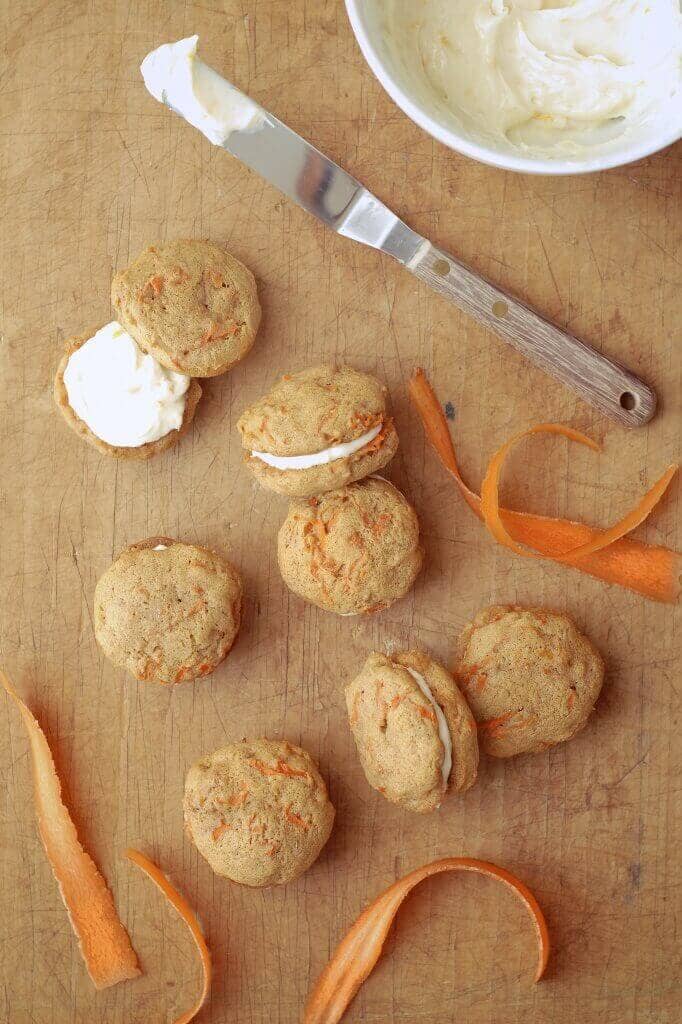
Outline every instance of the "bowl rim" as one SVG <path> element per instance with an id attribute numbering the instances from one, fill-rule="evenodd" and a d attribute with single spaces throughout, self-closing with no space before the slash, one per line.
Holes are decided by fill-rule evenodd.
<path id="1" fill-rule="evenodd" d="M 434 138 L 451 149 L 482 163 L 501 169 L 530 174 L 563 176 L 585 174 L 621 167 L 654 154 L 682 139 L 682 124 L 653 141 L 631 145 L 622 151 L 579 161 L 546 159 L 507 154 L 481 143 L 472 142 L 441 124 L 408 95 L 389 70 L 377 51 L 360 9 L 361 0 L 344 0 L 346 11 L 354 34 L 365 60 L 381 85 L 398 107 L 416 124 Z"/>

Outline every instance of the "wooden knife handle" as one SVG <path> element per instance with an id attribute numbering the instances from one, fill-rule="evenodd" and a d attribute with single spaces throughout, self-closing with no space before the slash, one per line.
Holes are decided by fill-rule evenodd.
<path id="1" fill-rule="evenodd" d="M 494 286 L 449 255 L 425 241 L 407 266 L 413 273 L 516 349 L 537 366 L 574 391 L 585 401 L 613 420 L 630 427 L 643 425 L 652 419 L 656 409 L 656 394 L 643 381 L 623 367 L 541 317 L 521 302 Z"/>

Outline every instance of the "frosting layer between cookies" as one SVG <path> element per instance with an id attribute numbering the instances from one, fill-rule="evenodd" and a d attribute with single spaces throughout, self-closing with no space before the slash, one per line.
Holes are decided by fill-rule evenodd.
<path id="1" fill-rule="evenodd" d="M 407 670 L 414 679 L 424 695 L 429 701 L 436 716 L 439 737 L 444 749 L 444 755 L 441 770 L 444 786 L 447 786 L 452 768 L 452 742 L 450 730 L 445 716 L 440 706 L 434 697 L 429 685 L 421 674 L 406 665 Z"/>
<path id="2" fill-rule="evenodd" d="M 275 468 L 282 470 L 299 470 L 327 464 L 343 458 L 347 458 L 359 451 L 377 437 L 384 423 L 380 422 L 367 432 L 354 440 L 337 444 L 312 454 L 292 456 L 278 456 L 265 452 L 252 450 L 251 455 L 256 458 Z"/>
<path id="3" fill-rule="evenodd" d="M 116 320 L 104 326 L 70 356 L 62 377 L 71 408 L 98 438 L 110 445 L 118 447 L 137 447 L 157 440 L 182 425 L 190 377 L 165 368 L 153 356 L 143 353 L 134 340 Z"/>

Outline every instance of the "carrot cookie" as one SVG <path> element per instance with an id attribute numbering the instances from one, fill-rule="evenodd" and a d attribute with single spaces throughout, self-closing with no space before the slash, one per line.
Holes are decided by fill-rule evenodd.
<path id="1" fill-rule="evenodd" d="M 96 330 L 68 339 L 57 371 L 54 388 L 55 401 L 69 426 L 89 443 L 111 456 L 130 459 L 146 459 L 174 445 L 191 424 L 201 393 L 201 386 L 188 376 L 169 370 L 150 355 L 144 353 L 118 322 L 113 321 Z"/>
<path id="2" fill-rule="evenodd" d="M 327 610 L 347 615 L 373 612 L 386 607 L 405 595 L 412 586 L 422 566 L 423 550 L 419 541 L 419 526 L 416 514 L 403 495 L 391 484 L 382 478 L 373 477 L 305 501 L 293 501 L 278 537 L 278 562 L 283 579 L 290 589 L 305 599 Z"/>
<path id="3" fill-rule="evenodd" d="M 261 313 L 254 276 L 246 267 L 216 243 L 200 240 L 178 240 L 162 245 L 150 246 L 126 268 L 115 275 L 112 284 L 112 302 L 119 318 L 143 350 L 155 356 L 164 366 L 197 377 L 210 377 L 223 373 L 244 357 L 252 346 L 260 321 Z"/>
<path id="4" fill-rule="evenodd" d="M 215 873 L 242 884 L 260 887 L 292 881 L 306 871 L 318 857 L 331 832 L 335 813 L 316 765 L 306 751 L 285 741 L 262 739 L 236 742 L 203 758 L 190 768 L 186 779 L 184 799 L 184 814 L 187 833 Z"/>
<path id="5" fill-rule="evenodd" d="M 478 761 L 478 744 L 475 721 L 467 704 L 450 674 L 438 663 L 421 651 L 412 650 L 386 656 L 379 653 L 371 654 L 357 677 L 348 684 L 345 691 L 349 720 L 364 772 L 370 785 L 391 801 L 419 813 L 426 813 L 438 808 L 447 792 L 465 792 L 476 780 Z"/>
<path id="6" fill-rule="evenodd" d="M 478 725 L 479 742 L 484 752 L 498 757 L 537 752 L 571 738 L 584 727 L 602 687 L 605 663 L 599 653 L 568 616 L 540 609 L 515 606 L 494 606 L 483 610 L 464 629 L 459 639 L 455 676 L 467 699 Z"/>
<path id="7" fill-rule="evenodd" d="M 273 491 L 293 497 L 310 497 L 352 483 L 380 470 L 393 458 L 398 446 L 398 436 L 386 406 L 387 388 L 373 377 L 350 368 L 323 365 L 285 376 L 278 381 L 268 394 L 245 411 L 238 422 L 248 467 L 262 484 Z"/>
<path id="8" fill-rule="evenodd" d="M 242 581 L 236 569 L 220 555 L 205 548 L 157 536 L 126 548 L 97 582 L 94 600 L 94 622 L 96 639 L 106 656 L 115 664 L 126 669 L 138 679 L 168 684 L 208 675 L 225 657 L 233 645 L 239 629 L 241 613 Z"/>

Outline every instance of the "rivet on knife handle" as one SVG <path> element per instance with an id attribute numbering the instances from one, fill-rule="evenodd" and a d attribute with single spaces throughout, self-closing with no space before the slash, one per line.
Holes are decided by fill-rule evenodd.
<path id="1" fill-rule="evenodd" d="M 576 392 L 587 402 L 604 414 L 628 426 L 642 425 L 653 417 L 656 407 L 656 394 L 640 379 L 626 369 L 544 319 L 520 302 L 494 286 L 446 253 L 425 241 L 406 266 L 417 276 L 515 348 L 534 364 Z"/>

